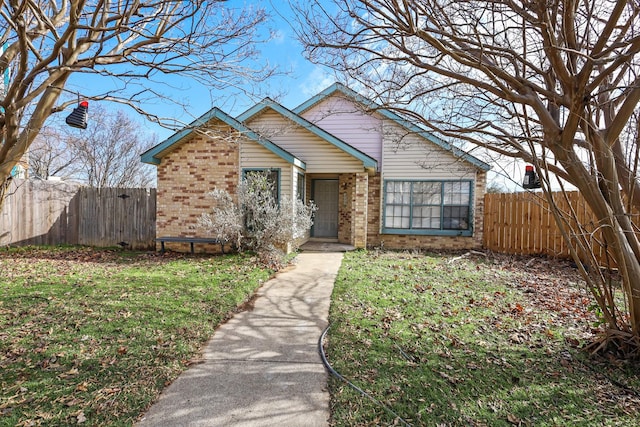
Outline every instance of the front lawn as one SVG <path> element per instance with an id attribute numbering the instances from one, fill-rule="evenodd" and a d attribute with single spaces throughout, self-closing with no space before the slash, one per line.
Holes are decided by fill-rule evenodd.
<path id="1" fill-rule="evenodd" d="M 257 267 L 254 259 L 241 255 L 217 257 L 190 256 L 81 248 L 17 248 L 0 252 L 0 425 L 131 425 L 147 406 L 155 400 L 161 390 L 193 361 L 218 324 L 250 298 L 270 273 Z"/>
<path id="2" fill-rule="evenodd" d="M 331 378 L 332 426 L 402 425 L 402 421 L 415 426 L 637 426 L 640 415 L 640 365 L 591 357 L 579 348 L 594 336 L 597 324 L 591 300 L 575 270 L 563 262 L 544 259 L 513 259 L 507 256 L 449 256 L 359 251 L 346 254 L 335 286 L 330 315 L 331 326 L 325 345 L 329 361 L 337 371 L 388 408 L 386 409 L 363 396 L 341 381 Z"/>

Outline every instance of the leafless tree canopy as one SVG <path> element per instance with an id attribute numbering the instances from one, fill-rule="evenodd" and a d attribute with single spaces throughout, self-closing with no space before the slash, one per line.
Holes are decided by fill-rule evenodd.
<path id="1" fill-rule="evenodd" d="M 157 143 L 155 137 L 139 132 L 139 124 L 121 110 L 113 112 L 99 106 L 91 108 L 91 119 L 86 130 L 77 130 L 58 123 L 58 127 L 48 126 L 42 130 L 30 148 L 28 157 L 30 175 L 42 179 L 46 179 L 53 176 L 82 183 L 90 187 L 147 188 L 154 184 L 154 167 L 140 162 L 140 154 Z"/>
<path id="2" fill-rule="evenodd" d="M 138 131 L 139 125 L 128 116 L 121 111 L 111 114 L 106 114 L 103 110 L 103 114 L 98 113 L 94 122 L 89 125 L 87 132 L 83 132 L 70 140 L 70 150 L 77 154 L 79 170 L 78 177 L 90 186 L 99 188 L 106 187 L 148 187 L 152 184 L 154 167 L 140 162 L 140 154 L 153 146 L 157 142 L 152 138 L 144 138 Z"/>
<path id="3" fill-rule="evenodd" d="M 550 172 L 578 187 L 599 219 L 605 245 L 618 264 L 623 279 L 630 320 L 626 320 L 598 283 L 604 280 L 595 261 L 588 255 L 593 236 L 582 236 L 579 229 L 569 231 L 577 254 L 592 267 L 588 280 L 611 328 L 630 331 L 640 344 L 640 245 L 630 217 L 632 210 L 640 208 L 640 189 L 638 179 L 638 102 L 640 98 L 639 52 L 640 48 L 640 3 L 623 0 L 480 1 L 458 0 L 335 0 L 331 2 L 316 0 L 298 3 L 299 36 L 310 59 L 343 72 L 348 83 L 368 88 L 371 96 L 388 108 L 402 108 L 406 114 L 417 112 L 426 117 L 425 125 L 440 133 L 483 145 L 499 154 L 533 163 L 543 175 L 543 185 L 548 188 Z"/>
<path id="4" fill-rule="evenodd" d="M 616 141 L 630 118 L 640 97 L 634 61 L 639 47 L 636 6 L 624 1 L 576 2 L 572 1 L 538 2 L 416 1 L 338 1 L 330 7 L 320 1 L 301 7 L 300 13 L 305 25 L 299 33 L 311 60 L 345 71 L 347 78 L 360 84 L 389 106 L 406 106 L 408 111 L 417 111 L 428 118 L 427 125 L 447 134 L 487 144 L 504 154 L 532 161 L 537 154 L 531 147 L 551 149 L 554 143 L 560 143 L 559 152 L 579 150 L 594 131 L 608 127 L 606 141 Z M 564 178 L 573 180 L 560 163 L 548 165 Z"/>
<path id="5" fill-rule="evenodd" d="M 240 86 L 251 81 L 261 81 L 273 71 L 266 68 L 253 69 L 246 64 L 257 54 L 255 47 L 261 36 L 261 25 L 268 19 L 265 11 L 257 7 L 234 8 L 225 1 L 148 1 L 32 0 L 0 1 L 0 46 L 4 47 L 0 59 L 0 76 L 10 73 L 9 83 L 0 94 L 0 129 L 3 139 L 0 149 L 0 188 L 3 188 L 12 168 L 24 154 L 49 116 L 76 102 L 72 99 L 61 97 L 72 73 L 84 73 L 102 76 L 110 82 L 121 82 L 118 90 L 88 89 L 83 95 L 95 100 L 107 100 L 126 104 L 145 114 L 140 102 L 153 97 L 163 97 L 161 93 L 154 92 L 146 82 L 161 81 L 163 75 L 176 74 L 205 83 L 212 89 L 231 86 Z M 162 123 L 166 118 L 148 115 L 151 119 Z"/>
<path id="6" fill-rule="evenodd" d="M 36 138 L 31 145 L 27 159 L 29 172 L 30 177 L 46 180 L 52 177 L 58 177 L 65 180 L 74 179 L 78 171 L 77 154 L 68 149 L 68 141 L 70 137 L 67 132 L 61 132 L 59 128 L 45 126 Z"/>

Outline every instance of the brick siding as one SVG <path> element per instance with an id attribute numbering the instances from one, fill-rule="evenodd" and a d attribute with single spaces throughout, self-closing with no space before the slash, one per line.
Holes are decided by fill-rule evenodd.
<path id="1" fill-rule="evenodd" d="M 358 248 L 365 248 L 367 245 L 367 236 L 366 232 L 368 213 L 368 176 L 366 172 L 351 174 L 341 174 L 339 177 L 339 207 L 338 242 L 352 245 Z"/>
<path id="2" fill-rule="evenodd" d="M 157 215 L 156 232 L 157 236 L 186 237 L 207 237 L 206 232 L 197 225 L 198 219 L 202 214 L 209 211 L 211 206 L 210 192 L 215 188 L 221 188 L 235 194 L 239 180 L 239 154 L 238 145 L 227 128 L 217 127 L 211 136 L 195 134 L 187 141 L 163 157 L 157 168 L 158 191 L 157 196 Z M 221 248 L 217 245 L 209 245 L 200 244 L 195 246 L 197 252 L 218 252 Z M 180 251 L 189 251 L 189 244 L 165 243 L 168 249 Z"/>
<path id="3" fill-rule="evenodd" d="M 351 227 L 353 222 L 352 217 L 354 182 L 355 175 L 351 174 L 341 174 L 339 177 L 339 193 L 338 208 L 339 212 L 338 223 L 338 242 L 345 244 L 351 244 Z"/>

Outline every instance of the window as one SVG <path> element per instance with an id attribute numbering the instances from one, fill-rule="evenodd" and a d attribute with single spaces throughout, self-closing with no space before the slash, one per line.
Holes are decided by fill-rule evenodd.
<path id="1" fill-rule="evenodd" d="M 305 192 L 306 188 L 305 181 L 305 175 L 302 173 L 298 172 L 297 175 L 297 198 L 303 202 L 304 204 L 305 200 Z"/>
<path id="2" fill-rule="evenodd" d="M 470 236 L 472 231 L 472 222 L 471 218 L 472 206 L 472 181 L 404 181 L 386 180 L 384 186 L 384 216 L 383 233 L 450 235 L 463 235 Z"/>
<path id="3" fill-rule="evenodd" d="M 266 176 L 267 182 L 273 184 L 273 196 L 275 201 L 279 203 L 280 187 L 280 169 L 243 169 L 243 177 L 252 174 L 263 174 Z"/>

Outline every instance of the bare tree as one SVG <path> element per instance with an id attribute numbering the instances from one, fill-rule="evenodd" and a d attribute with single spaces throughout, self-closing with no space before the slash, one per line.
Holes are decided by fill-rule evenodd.
<path id="1" fill-rule="evenodd" d="M 623 0 L 573 0 L 480 2 L 467 0 L 335 0 L 331 2 L 317 0 L 298 4 L 298 34 L 310 59 L 345 73 L 348 82 L 369 90 L 369 95 L 387 108 L 394 108 L 417 119 L 425 116 L 424 125 L 446 136 L 482 145 L 495 153 L 534 164 L 542 178 L 543 189 L 551 202 L 550 179 L 556 177 L 577 187 L 598 219 L 597 232 L 591 232 L 570 212 L 555 211 L 556 218 L 571 243 L 573 255 L 601 309 L 609 332 L 602 343 L 614 343 L 637 352 L 640 345 L 640 240 L 630 216 L 640 208 L 640 184 L 638 180 L 638 156 L 637 105 L 640 98 L 639 52 L 640 48 L 640 3 Z M 610 283 L 592 253 L 595 245 L 603 246 L 619 268 L 625 300 L 621 305 L 612 295 Z"/>
<path id="2" fill-rule="evenodd" d="M 79 132 L 67 141 L 69 149 L 76 156 L 77 178 L 89 186 L 98 188 L 107 187 L 149 187 L 153 182 L 153 175 L 155 167 L 140 163 L 140 154 L 150 148 L 157 143 L 155 136 L 145 138 L 143 133 L 139 132 L 139 125 L 128 116 L 121 111 L 110 114 L 100 107 L 92 116 L 93 117 L 86 131 Z"/>
<path id="3" fill-rule="evenodd" d="M 49 126 L 45 126 L 34 140 L 30 147 L 28 154 L 28 166 L 29 176 L 46 180 L 53 176 L 65 179 L 74 179 L 78 169 L 77 154 L 68 147 L 69 134 L 59 127 Z"/>
<path id="4" fill-rule="evenodd" d="M 163 75 L 176 74 L 205 83 L 211 89 L 234 86 L 239 87 L 251 81 L 261 81 L 273 71 L 266 68 L 249 68 L 250 61 L 257 54 L 255 47 L 260 38 L 260 26 L 269 18 L 263 9 L 249 6 L 243 9 L 234 9 L 224 0 L 202 1 L 183 1 L 161 0 L 147 2 L 122 0 L 116 1 L 62 0 L 57 1 L 33 0 L 0 1 L 0 44 L 3 48 L 0 58 L 0 77 L 10 71 L 9 83 L 0 96 L 0 208 L 12 168 L 22 157 L 51 114 L 58 113 L 76 101 L 61 97 L 72 75 L 82 73 L 105 77 L 110 82 L 120 82 L 119 89 L 92 87 L 82 94 L 89 99 L 114 101 L 126 104 L 159 123 L 166 123 L 168 119 L 150 114 L 142 108 L 141 101 L 164 96 L 151 89 L 151 81 L 161 81 Z"/>
<path id="5" fill-rule="evenodd" d="M 86 130 L 79 130 L 68 127 L 59 120 L 44 127 L 33 142 L 28 152 L 29 175 L 43 179 L 57 177 L 82 183 L 88 186 L 99 188 L 104 187 L 138 187 L 143 188 L 152 186 L 154 182 L 154 166 L 139 163 L 139 155 L 157 143 L 155 136 L 140 131 L 140 124 L 120 110 L 113 112 L 101 106 L 93 106 L 91 110 L 90 119 Z"/>

